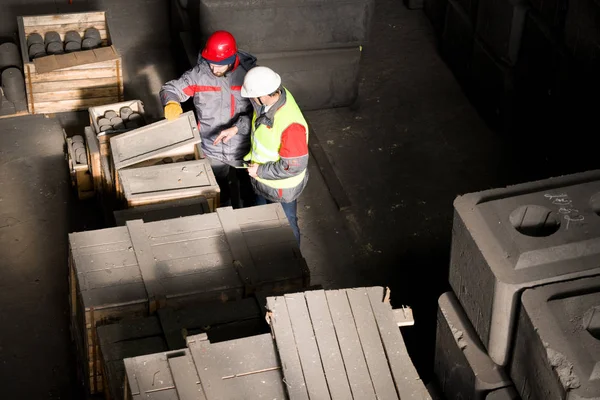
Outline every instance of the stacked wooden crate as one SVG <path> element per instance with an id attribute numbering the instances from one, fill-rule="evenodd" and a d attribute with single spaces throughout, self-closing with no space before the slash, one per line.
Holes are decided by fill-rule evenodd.
<path id="1" fill-rule="evenodd" d="M 257 399 L 369 399 L 431 399 L 408 354 L 398 324 L 397 315 L 390 305 L 388 293 L 381 286 L 328 291 L 318 290 L 267 298 L 267 314 L 272 333 L 213 344 L 205 334 L 187 337 L 187 349 L 125 359 L 126 381 L 125 399 L 132 400 L 152 398 L 224 400 Z"/>
<path id="2" fill-rule="evenodd" d="M 220 190 L 208 160 L 200 158 L 197 145 L 201 141 L 193 112 L 187 112 L 174 121 L 162 120 L 149 124 L 141 101 L 133 100 L 89 108 L 90 124 L 85 134 L 88 145 L 91 172 L 96 190 L 101 195 L 101 202 L 110 221 L 114 210 L 145 205 L 151 205 L 184 199 L 205 197 L 211 212 L 219 205 Z M 142 126 L 133 129 L 129 128 L 104 130 L 97 121 L 108 111 L 118 111 L 125 107 L 141 116 Z"/>
<path id="3" fill-rule="evenodd" d="M 203 333 L 208 335 L 209 340 L 213 343 L 241 338 L 269 332 L 264 316 L 263 297 L 248 297 L 238 301 L 205 303 L 202 307 L 194 306 L 176 310 L 167 307 L 160 309 L 154 316 L 124 320 L 114 324 L 97 327 L 97 335 L 100 348 L 100 361 L 102 365 L 103 384 L 105 397 L 110 400 L 119 400 L 123 398 L 125 369 L 123 359 L 128 358 L 181 349 L 186 346 L 186 337 Z"/>
<path id="4" fill-rule="evenodd" d="M 158 203 L 178 199 L 203 196 L 208 202 L 212 211 L 218 207 L 220 190 L 208 159 L 199 159 L 197 145 L 201 140 L 193 111 L 189 111 L 173 121 L 163 120 L 110 138 L 111 160 L 111 172 L 114 180 L 116 197 L 127 207 Z"/>
<path id="5" fill-rule="evenodd" d="M 29 112 L 34 114 L 84 110 L 90 107 L 123 100 L 123 78 L 121 57 L 111 40 L 109 26 L 105 11 L 93 12 L 18 17 L 19 32 Z M 72 30 L 76 31 L 82 36 L 87 28 L 95 28 L 99 31 L 101 39 L 101 48 L 73 53 L 45 56 L 32 60 L 29 56 L 27 40 L 32 33 L 44 34 L 52 31 L 57 32 L 63 40 L 65 33 Z"/>
<path id="6" fill-rule="evenodd" d="M 255 292 L 282 293 L 309 287 L 309 272 L 280 203 L 262 206 L 234 210 L 230 207 L 219 208 L 215 213 L 148 223 L 139 220 L 127 221 L 126 226 L 70 234 L 70 289 L 71 329 L 78 348 L 79 360 L 83 368 L 83 377 L 93 393 L 102 389 L 102 376 L 96 327 L 126 318 L 149 315 L 166 306 L 174 308 L 217 300 L 225 302 L 245 297 Z"/>

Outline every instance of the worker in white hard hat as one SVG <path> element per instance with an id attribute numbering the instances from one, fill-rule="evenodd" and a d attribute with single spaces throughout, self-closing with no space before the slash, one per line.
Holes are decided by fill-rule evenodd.
<path id="1" fill-rule="evenodd" d="M 280 76 L 268 67 L 257 66 L 247 71 L 241 91 L 242 96 L 251 100 L 254 110 L 251 126 L 251 150 L 243 159 L 251 163 L 248 169 L 257 198 L 257 205 L 277 202 L 281 203 L 299 245 L 300 235 L 297 220 L 297 200 L 307 184 L 308 178 L 307 168 L 309 155 L 308 148 L 308 125 L 292 94 L 282 85 Z"/>

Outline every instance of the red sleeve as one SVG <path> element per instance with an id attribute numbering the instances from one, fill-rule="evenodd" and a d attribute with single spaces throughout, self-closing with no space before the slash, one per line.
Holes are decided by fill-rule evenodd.
<path id="1" fill-rule="evenodd" d="M 298 123 L 293 123 L 285 129 L 282 134 L 281 145 L 279 153 L 282 158 L 291 158 L 300 157 L 308 155 L 308 148 L 307 143 L 306 130 L 304 126 Z"/>

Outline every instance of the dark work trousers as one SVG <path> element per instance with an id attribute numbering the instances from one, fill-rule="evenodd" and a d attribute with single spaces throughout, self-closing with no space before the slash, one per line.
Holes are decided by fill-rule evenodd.
<path id="1" fill-rule="evenodd" d="M 297 219 L 297 200 L 288 203 L 278 202 L 281 204 L 285 214 L 289 222 L 295 236 L 297 240 L 298 246 L 300 246 L 300 234 Z M 260 195 L 256 195 L 256 205 L 263 205 L 270 204 L 275 203 L 267 199 Z"/>
<path id="2" fill-rule="evenodd" d="M 239 203 L 241 207 L 250 207 L 256 204 L 256 197 L 252 188 L 250 178 L 246 169 L 240 168 L 234 168 L 218 160 L 207 157 L 210 161 L 212 169 L 220 189 L 220 207 L 231 206 Z M 230 174 L 232 169 L 235 176 L 234 182 L 230 181 Z M 232 190 L 232 184 L 239 185 L 239 190 Z M 232 195 L 239 193 L 239 199 L 232 199 Z"/>

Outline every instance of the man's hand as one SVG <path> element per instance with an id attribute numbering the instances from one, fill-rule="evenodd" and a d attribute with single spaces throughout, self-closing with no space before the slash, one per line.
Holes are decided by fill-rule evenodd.
<path id="1" fill-rule="evenodd" d="M 174 120 L 178 118 L 183 112 L 181 105 L 177 102 L 173 101 L 169 101 L 164 108 L 164 115 L 167 120 Z"/>
<path id="2" fill-rule="evenodd" d="M 252 165 L 251 163 L 247 170 L 250 177 L 256 178 L 257 176 L 257 172 L 259 165 L 254 163 Z"/>
<path id="3" fill-rule="evenodd" d="M 233 127 L 223 130 L 214 141 L 213 144 L 216 145 L 220 143 L 221 142 L 227 143 L 230 139 L 238 133 L 238 129 L 235 125 Z"/>

